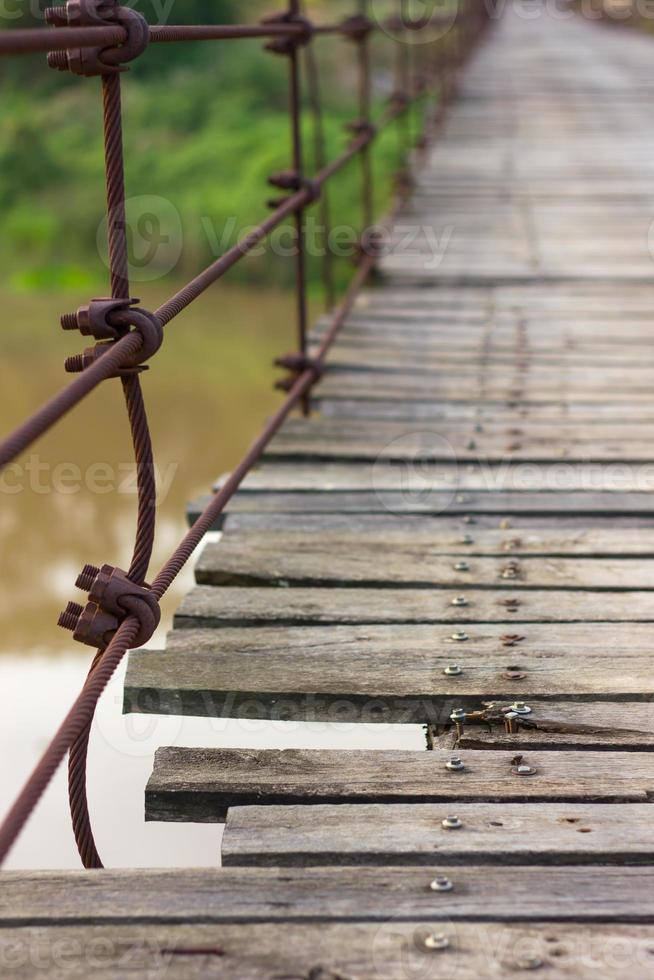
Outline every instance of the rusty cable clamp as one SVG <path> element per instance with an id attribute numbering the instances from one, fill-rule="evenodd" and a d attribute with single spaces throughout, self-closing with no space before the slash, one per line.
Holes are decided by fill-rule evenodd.
<path id="1" fill-rule="evenodd" d="M 115 342 L 127 335 L 132 327 L 142 338 L 142 346 L 126 360 L 114 376 L 119 377 L 141 372 L 148 369 L 144 362 L 157 352 L 163 341 L 163 328 L 158 317 L 149 311 L 134 306 L 138 299 L 95 298 L 89 304 L 82 306 L 73 314 L 64 314 L 61 318 L 61 325 L 64 330 L 79 330 L 82 335 L 94 337 L 99 342 L 93 347 L 87 348 L 83 353 L 66 359 L 65 370 L 69 373 L 79 373 L 83 371 L 109 350 Z"/>
<path id="2" fill-rule="evenodd" d="M 126 35 L 125 41 L 117 46 L 90 48 L 74 48 L 49 52 L 47 59 L 51 68 L 86 77 L 115 74 L 129 70 L 125 64 L 139 57 L 148 46 L 150 34 L 148 23 L 142 15 L 128 7 L 119 5 L 117 0 L 68 0 L 67 5 L 48 8 L 44 11 L 46 22 L 55 27 L 84 27 L 117 25 L 124 28 Z"/>
<path id="3" fill-rule="evenodd" d="M 310 19 L 292 11 L 286 11 L 265 17 L 261 21 L 261 25 L 290 24 L 297 25 L 302 29 L 292 36 L 274 38 L 264 45 L 264 49 L 274 54 L 285 56 L 293 55 L 299 47 L 304 47 L 310 43 L 315 33 L 315 26 Z"/>
<path id="4" fill-rule="evenodd" d="M 305 371 L 310 370 L 314 373 L 314 379 L 313 384 L 317 383 L 322 377 L 324 373 L 324 368 L 319 361 L 307 355 L 297 352 L 293 352 L 281 356 L 274 361 L 274 365 L 289 371 L 289 376 L 279 380 L 275 383 L 275 388 L 278 390 L 289 392 L 298 379 Z"/>
<path id="5" fill-rule="evenodd" d="M 100 649 L 107 647 L 121 623 L 129 616 L 135 616 L 139 624 L 139 630 L 133 646 L 141 646 L 150 639 L 159 625 L 161 614 L 157 599 L 147 586 L 138 585 L 130 579 L 124 570 L 106 564 L 100 568 L 87 564 L 76 581 L 76 587 L 88 593 L 88 602 L 85 608 L 74 602 L 69 603 L 66 609 L 59 617 L 58 625 L 73 632 L 73 638 L 80 643 Z"/>
<path id="6" fill-rule="evenodd" d="M 307 193 L 307 199 L 303 207 L 307 207 L 319 200 L 322 194 L 322 187 L 319 181 L 304 176 L 292 169 L 273 172 L 266 180 L 270 186 L 289 193 L 296 193 L 303 190 Z M 267 202 L 269 208 L 276 209 L 285 203 L 285 199 L 274 199 Z"/>
<path id="7" fill-rule="evenodd" d="M 369 18 L 363 14 L 356 14 L 345 19 L 340 25 L 339 30 L 347 39 L 357 43 L 363 43 L 375 29 L 375 23 Z"/>

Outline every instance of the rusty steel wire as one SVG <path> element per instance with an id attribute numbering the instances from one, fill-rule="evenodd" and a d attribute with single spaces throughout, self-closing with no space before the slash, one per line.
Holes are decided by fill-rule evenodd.
<path id="1" fill-rule="evenodd" d="M 105 380 L 120 377 L 130 426 L 137 474 L 138 502 L 135 541 L 129 570 L 86 567 L 76 584 L 89 592 L 89 615 L 114 624 L 102 637 L 83 688 L 0 827 L 0 865 L 68 752 L 69 802 L 76 843 L 85 868 L 102 868 L 90 820 L 86 786 L 88 744 L 97 702 L 128 650 L 147 641 L 159 622 L 158 603 L 291 412 L 299 406 L 308 412 L 310 390 L 321 376 L 328 355 L 362 287 L 379 259 L 374 237 L 371 233 L 374 203 L 371 147 L 378 131 L 403 116 L 409 121 L 411 105 L 424 94 L 420 83 L 410 84 L 408 58 L 399 56 L 398 77 L 403 90 L 374 125 L 372 119 L 370 33 L 387 27 L 413 29 L 398 18 L 380 25 L 369 19 L 368 0 L 360 0 L 355 14 L 340 24 L 315 25 L 305 18 L 300 0 L 287 0 L 286 11 L 257 25 L 215 25 L 151 26 L 113 0 L 80 0 L 81 20 L 70 25 L 67 8 L 57 7 L 45 12 L 54 27 L 6 31 L 0 34 L 0 55 L 50 50 L 49 65 L 85 75 L 100 74 L 102 83 L 108 244 L 112 300 L 99 300 L 62 319 L 62 326 L 95 336 L 97 346 L 67 361 L 67 369 L 81 373 L 0 443 L 0 469 L 15 458 Z M 257 227 L 175 293 L 153 315 L 133 305 L 129 290 L 120 74 L 121 57 L 128 61 L 142 53 L 149 43 L 264 38 L 268 49 L 288 57 L 292 171 L 270 181 L 288 194 Z M 143 363 L 157 352 L 165 326 L 285 221 L 295 222 L 298 352 L 280 360 L 291 372 L 285 399 L 151 583 L 145 585 L 154 545 L 156 496 L 154 457 L 139 374 Z M 307 283 L 303 212 L 320 198 L 325 184 L 357 156 L 361 158 L 361 198 L 363 222 L 358 267 L 342 300 L 333 310 L 331 323 L 314 357 L 307 357 Z M 355 43 L 358 69 L 358 114 L 348 146 L 330 162 L 326 160 L 317 67 L 311 52 L 307 61 L 308 101 L 314 116 L 314 177 L 306 177 L 302 127 L 303 99 L 299 47 L 310 47 L 314 36 L 343 36 Z M 463 43 L 469 52 L 489 17 L 478 0 L 468 0 L 459 25 L 456 57 L 435 65 L 442 90 L 452 93 L 451 73 L 460 65 Z M 88 643 L 80 628 L 82 608 L 72 603 L 59 622 L 75 630 L 76 638 Z M 111 603 L 90 601 L 103 575 L 113 588 Z M 334 288 L 331 267 L 327 262 L 326 284 L 331 303 Z M 329 225 L 329 205 L 323 202 L 323 216 Z M 98 20 L 99 9 L 107 21 Z"/>

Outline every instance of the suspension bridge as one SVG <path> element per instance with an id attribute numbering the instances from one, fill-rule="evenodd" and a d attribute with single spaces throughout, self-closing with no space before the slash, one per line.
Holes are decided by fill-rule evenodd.
<path id="1" fill-rule="evenodd" d="M 50 49 L 53 67 L 102 76 L 113 295 L 64 318 L 99 343 L 68 365 L 78 378 L 0 445 L 0 460 L 11 460 L 98 384 L 118 375 L 125 390 L 139 474 L 139 527 L 131 569 L 85 568 L 78 581 L 90 601 L 67 608 L 61 624 L 98 651 L 83 691 L 0 829 L 0 855 L 5 856 L 58 765 L 69 754 L 71 813 L 84 871 L 1 873 L 0 958 L 13 977 L 67 977 L 132 975 L 292 980 L 402 980 L 406 977 L 654 977 L 652 630 L 654 626 L 653 319 L 654 39 L 545 6 L 505 10 L 500 19 L 473 3 L 425 44 L 430 58 L 410 64 L 400 38 L 397 85 L 384 120 L 371 121 L 370 12 L 366 3 L 341 25 L 314 25 L 291 3 L 287 14 L 258 26 L 153 28 L 111 3 L 104 24 L 56 7 L 49 28 L 0 36 L 0 53 Z M 262 226 L 152 313 L 127 302 L 119 78 L 109 67 L 143 54 L 148 41 L 229 41 L 260 35 L 288 59 L 294 166 L 273 181 L 285 195 Z M 154 532 L 152 456 L 137 371 L 156 352 L 168 323 L 289 216 L 297 224 L 298 350 L 279 360 L 287 372 L 285 400 L 238 467 L 189 508 L 190 532 L 162 570 L 148 578 Z M 85 790 L 86 750 L 95 703 L 128 649 L 125 712 L 306 722 L 424 725 L 425 751 L 288 750 L 163 747 L 157 753 L 144 798 L 146 820 L 225 825 L 220 866 L 198 870 L 107 870 L 95 846 Z M 311 328 L 307 320 L 302 218 L 342 167 L 361 160 L 363 228 L 372 227 L 372 148 L 380 123 L 393 124 L 434 86 L 438 94 L 385 234 L 363 232 L 359 265 L 346 296 Z M 353 40 L 359 72 L 359 112 L 343 155 L 309 176 L 302 161 L 300 48 L 328 32 Z M 222 535 L 205 546 L 163 651 L 144 648 L 158 621 L 158 601 L 209 529 Z"/>

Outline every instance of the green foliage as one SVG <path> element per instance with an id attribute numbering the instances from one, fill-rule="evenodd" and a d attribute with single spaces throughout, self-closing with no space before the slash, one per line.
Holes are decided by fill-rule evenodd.
<path id="1" fill-rule="evenodd" d="M 287 102 L 288 69 L 286 59 L 263 53 L 261 41 L 153 45 L 124 78 L 123 91 L 127 196 L 155 195 L 170 203 L 181 217 L 183 249 L 171 276 L 189 278 L 233 244 L 246 230 L 266 217 L 266 200 L 279 194 L 266 183 L 271 172 L 290 166 L 290 136 Z M 106 270 L 98 253 L 98 229 L 104 215 L 104 174 L 98 80 L 74 78 L 48 71 L 39 55 L 26 76 L 25 60 L 19 59 L 19 74 L 5 73 L 3 111 L 0 121 L 0 196 L 4 231 L 0 239 L 0 255 L 8 282 L 23 289 L 106 282 Z M 319 57 L 324 99 L 327 152 L 330 158 L 341 152 L 349 139 L 343 125 L 355 115 L 356 81 L 351 46 L 330 43 Z M 355 160 L 328 185 L 333 223 L 355 228 L 360 225 L 361 175 Z M 226 22 L 235 17 L 238 5 L 232 0 L 176 0 L 168 22 Z M 231 271 L 231 278 L 285 284 L 292 280 L 293 263 L 267 250 L 265 255 L 245 261 Z M 379 137 L 374 150 L 378 214 L 390 203 L 390 176 L 399 164 L 396 132 Z M 306 109 L 303 123 L 309 170 L 314 170 L 312 117 Z M 311 282 L 317 282 L 320 262 L 314 257 L 310 263 Z M 147 8 L 156 0 L 141 0 L 136 6 L 153 20 Z M 346 260 L 339 261 L 341 282 L 349 271 Z M 377 93 L 376 112 L 383 109 L 383 93 Z"/>

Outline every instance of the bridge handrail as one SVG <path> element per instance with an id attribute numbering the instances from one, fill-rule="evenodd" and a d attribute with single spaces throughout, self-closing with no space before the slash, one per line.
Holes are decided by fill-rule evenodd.
<path id="1" fill-rule="evenodd" d="M 373 229 L 373 177 L 371 151 L 377 133 L 404 115 L 431 90 L 438 87 L 440 110 L 453 91 L 458 71 L 489 20 L 483 0 L 461 0 L 454 19 L 432 18 L 417 22 L 402 19 L 403 1 L 398 0 L 398 16 L 377 23 L 369 15 L 369 0 L 358 0 L 355 13 L 339 24 L 315 24 L 305 17 L 301 0 L 288 0 L 285 11 L 256 25 L 147 25 L 139 14 L 113 0 L 69 0 L 66 5 L 46 10 L 47 28 L 7 30 L 0 35 L 0 57 L 48 50 L 49 66 L 83 75 L 100 75 L 102 84 L 111 299 L 95 300 L 62 318 L 62 326 L 95 338 L 96 346 L 66 361 L 66 369 L 79 375 L 0 443 L 0 470 L 15 458 L 107 378 L 121 377 L 133 441 L 138 483 L 138 522 L 130 569 L 85 567 L 76 584 L 90 594 L 86 609 L 71 602 L 59 620 L 80 641 L 98 648 L 85 684 L 0 827 L 0 866 L 67 752 L 69 756 L 69 800 L 76 841 L 84 867 L 103 867 L 93 836 L 86 795 L 86 760 L 89 736 L 97 702 L 127 650 L 150 639 L 159 621 L 158 603 L 292 410 L 299 406 L 309 412 L 309 391 L 320 377 L 329 352 L 359 292 L 379 258 L 379 243 Z M 142 55 L 148 43 L 233 40 L 241 38 L 264 38 L 268 50 L 288 58 L 292 169 L 271 177 L 271 183 L 287 195 L 260 224 L 153 312 L 141 309 L 129 295 L 120 75 L 126 62 Z M 229 477 L 149 585 L 145 582 L 154 542 L 156 497 L 153 454 L 139 375 L 162 342 L 164 327 L 289 217 L 295 222 L 296 237 L 294 250 L 298 349 L 278 362 L 290 372 L 282 385 L 287 395 Z M 307 356 L 307 289 L 304 211 L 322 197 L 323 216 L 329 215 L 324 186 L 355 157 L 361 158 L 362 231 L 359 263 L 344 297 L 334 306 L 329 250 L 323 257 L 323 278 L 332 321 L 316 354 Z M 348 38 L 356 47 L 358 73 L 358 118 L 350 127 L 353 135 L 346 149 L 332 161 L 325 161 L 318 75 L 312 53 L 314 38 L 327 35 Z M 396 88 L 382 117 L 373 123 L 370 36 L 383 31 L 397 43 Z M 309 97 L 320 166 L 314 176 L 306 176 L 301 118 L 303 95 L 300 50 L 306 48 Z M 437 24 L 444 28 L 428 46 L 433 57 L 419 71 L 411 63 L 411 45 L 404 43 L 409 32 L 427 30 Z M 410 133 L 404 144 L 405 155 L 411 148 Z"/>

